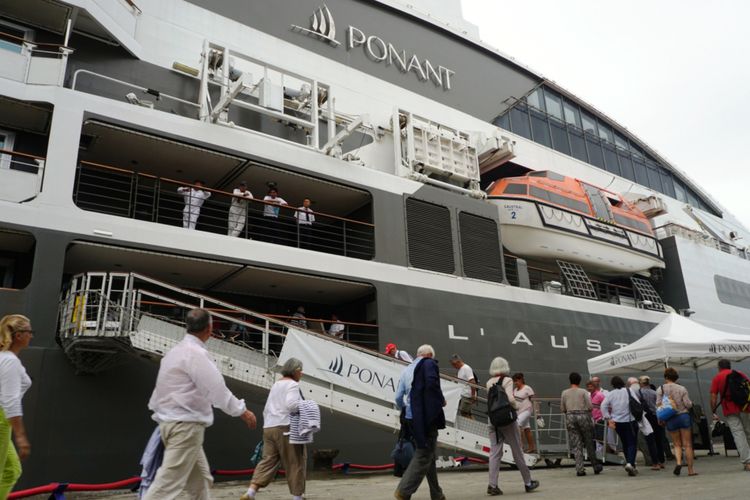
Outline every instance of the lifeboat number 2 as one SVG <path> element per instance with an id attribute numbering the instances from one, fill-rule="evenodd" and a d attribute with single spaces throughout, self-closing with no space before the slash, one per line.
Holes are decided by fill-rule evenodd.
<path id="1" fill-rule="evenodd" d="M 510 218 L 514 220 L 517 219 L 518 214 L 522 209 L 523 208 L 519 205 L 504 205 L 504 207 L 510 216 Z"/>

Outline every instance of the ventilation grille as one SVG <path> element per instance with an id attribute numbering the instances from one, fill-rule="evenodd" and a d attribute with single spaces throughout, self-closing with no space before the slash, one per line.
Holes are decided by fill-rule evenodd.
<path id="1" fill-rule="evenodd" d="M 450 213 L 448 209 L 437 205 L 409 198 L 406 202 L 408 251 L 410 265 L 423 269 L 452 274 L 455 270 Z"/>
<path id="2" fill-rule="evenodd" d="M 501 254 L 497 226 L 494 220 L 462 212 L 459 215 L 460 240 L 464 273 L 467 277 L 497 282 L 502 282 Z"/>

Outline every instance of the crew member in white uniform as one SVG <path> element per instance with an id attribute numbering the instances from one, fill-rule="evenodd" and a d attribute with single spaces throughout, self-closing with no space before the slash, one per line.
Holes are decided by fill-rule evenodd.
<path id="1" fill-rule="evenodd" d="M 303 199 L 303 205 L 296 210 L 295 216 L 298 226 L 299 239 L 300 247 L 305 248 L 309 248 L 312 227 L 315 221 L 314 211 L 310 207 L 312 201 L 308 198 Z"/>
<path id="2" fill-rule="evenodd" d="M 185 204 L 183 211 L 183 227 L 189 229 L 195 229 L 198 218 L 200 214 L 201 208 L 205 201 L 211 196 L 211 192 L 203 190 L 204 185 L 203 181 L 195 180 L 193 187 L 184 186 L 177 189 L 177 192 L 183 195 Z"/>
<path id="3" fill-rule="evenodd" d="M 282 198 L 278 196 L 278 192 L 276 188 L 270 188 L 267 195 L 262 199 L 266 203 L 263 210 L 263 218 L 265 229 L 265 238 L 267 242 L 283 244 L 285 239 L 277 234 L 280 228 L 278 227 L 279 223 L 280 206 L 285 206 L 289 204 Z"/>
<path id="4" fill-rule="evenodd" d="M 245 227 L 248 207 L 248 200 L 253 200 L 253 194 L 247 189 L 247 185 L 244 181 L 239 183 L 238 187 L 233 190 L 233 194 L 229 211 L 228 222 L 228 235 L 234 237 L 238 237 Z"/>

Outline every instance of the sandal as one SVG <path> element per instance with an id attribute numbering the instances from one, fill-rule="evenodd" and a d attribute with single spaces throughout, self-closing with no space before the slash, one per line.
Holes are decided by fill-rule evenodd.
<path id="1" fill-rule="evenodd" d="M 673 474 L 677 476 L 679 476 L 681 472 L 682 465 L 681 464 L 677 464 L 679 465 L 676 465 L 673 471 Z"/>
<path id="2" fill-rule="evenodd" d="M 688 476 L 695 476 L 700 475 L 696 472 L 692 472 L 694 473 L 689 473 Z"/>
<path id="3" fill-rule="evenodd" d="M 656 471 L 661 470 L 661 467 L 657 464 L 656 464 L 652 466 L 651 469 L 652 470 Z"/>

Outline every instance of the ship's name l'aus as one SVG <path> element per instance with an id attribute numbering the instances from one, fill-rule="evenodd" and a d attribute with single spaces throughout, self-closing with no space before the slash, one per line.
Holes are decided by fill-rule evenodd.
<path id="1" fill-rule="evenodd" d="M 349 25 L 347 32 L 347 50 L 361 46 L 369 58 L 375 62 L 384 62 L 388 66 L 394 66 L 404 73 L 414 72 L 420 81 L 432 81 L 435 85 L 447 90 L 451 90 L 451 78 L 456 72 L 441 65 L 435 65 L 425 58 L 420 60 L 417 54 L 408 55 L 405 50 L 400 50 L 390 43 L 374 35 L 367 36 L 361 29 Z"/>
<path id="2" fill-rule="evenodd" d="M 550 346 L 557 349 L 567 349 L 571 348 L 568 337 L 569 336 L 552 334 L 548 335 L 535 335 L 527 334 L 522 331 L 518 331 L 512 340 L 510 345 L 527 345 L 533 347 L 540 343 L 548 341 Z M 603 348 L 602 341 L 597 339 L 588 339 L 583 339 L 586 350 L 594 352 L 602 352 Z M 457 335 L 453 325 L 448 325 L 449 339 L 456 340 L 469 340 L 469 336 L 463 336 Z M 611 342 L 612 348 L 618 348 L 627 346 L 627 343 L 617 342 Z M 480 328 L 480 336 L 484 336 L 484 329 Z"/>

